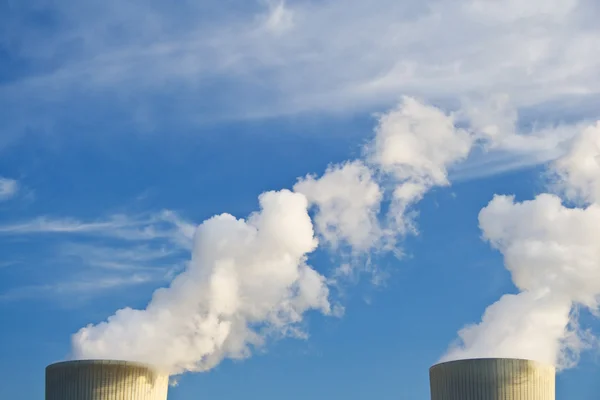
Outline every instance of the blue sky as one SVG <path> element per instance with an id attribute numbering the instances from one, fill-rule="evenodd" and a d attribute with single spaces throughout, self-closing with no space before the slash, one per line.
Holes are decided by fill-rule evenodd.
<path id="1" fill-rule="evenodd" d="M 600 149 L 597 104 L 599 55 L 591 50 L 600 38 L 597 3 L 584 0 L 529 1 L 499 0 L 378 1 L 368 5 L 360 1 L 183 1 L 174 5 L 158 1 L 33 1 L 0 3 L 0 372 L 5 378 L 0 397 L 19 399 L 43 398 L 45 365 L 74 355 L 118 355 L 117 346 L 100 353 L 98 345 L 116 339 L 97 325 L 124 307 L 145 310 L 155 290 L 183 276 L 164 297 L 176 300 L 155 305 L 180 315 L 179 322 L 212 316 L 235 327 L 215 349 L 188 348 L 201 354 L 188 365 L 175 356 L 168 368 L 188 370 L 212 366 L 209 372 L 184 373 L 168 396 L 175 400 L 196 397 L 290 399 L 313 397 L 428 399 L 428 368 L 443 356 L 530 356 L 563 364 L 560 354 L 574 352 L 578 357 L 557 376 L 557 398 L 597 398 L 599 320 L 594 317 L 600 296 L 600 253 L 593 239 L 598 232 L 567 211 L 578 209 L 593 226 L 600 197 Z M 124 357 L 153 360 L 181 337 L 203 337 L 185 330 L 184 325 L 160 339 L 146 340 Z M 197 225 L 224 212 L 243 219 L 262 209 L 261 214 L 242 223 L 258 232 L 256 241 L 217 222 L 194 234 Z M 481 318 L 506 293 L 522 301 L 529 294 L 543 294 L 511 313 L 520 319 Z M 280 267 L 294 276 L 293 282 L 268 278 L 275 297 L 264 298 L 252 280 L 264 265 Z M 466 324 L 479 324 L 471 339 L 465 339 L 457 354 L 447 351 Z M 561 199 L 560 220 L 549 218 L 540 192 Z M 233 265 L 218 288 L 192 271 L 218 276 L 226 261 Z M 124 344 L 140 333 L 128 317 L 114 323 L 126 328 Z M 92 337 L 71 343 L 71 336 L 90 323 Z M 492 328 L 511 323 L 518 327 L 499 340 Z M 259 202 L 260 193 L 285 189 L 296 193 L 274 192 L 274 205 Z M 159 333 L 163 326 L 148 312 L 139 317 Z M 205 247 L 223 233 L 227 251 Z M 495 194 L 516 196 L 512 204 L 490 203 Z M 555 324 L 534 323 L 539 307 Z M 555 264 L 543 257 L 558 246 L 563 250 Z M 237 232 L 251 243 L 247 248 L 230 239 Z M 541 242 L 542 256 L 525 246 Z M 252 333 L 266 340 L 264 346 L 255 346 Z M 236 346 L 245 342 L 251 357 Z M 183 297 L 197 303 L 188 310 Z M 575 249 L 587 258 L 571 256 Z M 301 280 L 308 274 L 321 280 Z"/>

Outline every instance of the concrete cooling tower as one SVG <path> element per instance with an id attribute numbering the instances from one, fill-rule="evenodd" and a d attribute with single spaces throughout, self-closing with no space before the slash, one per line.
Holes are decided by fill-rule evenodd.
<path id="1" fill-rule="evenodd" d="M 168 374 L 161 373 L 150 366 L 138 363 L 121 361 L 98 360 L 75 361 L 61 362 L 50 365 L 46 368 L 45 400 L 166 400 L 169 380 Z"/>
<path id="2" fill-rule="evenodd" d="M 496 358 L 476 359 L 462 360 L 440 363 L 430 368 L 430 378 L 431 400 L 555 400 L 555 367 L 528 360 Z"/>

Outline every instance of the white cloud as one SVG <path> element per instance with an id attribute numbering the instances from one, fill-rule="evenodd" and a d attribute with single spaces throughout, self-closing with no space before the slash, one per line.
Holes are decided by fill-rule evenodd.
<path id="1" fill-rule="evenodd" d="M 15 196 L 19 190 L 19 185 L 16 180 L 2 177 L 0 177 L 0 201 L 7 200 Z"/>
<path id="2" fill-rule="evenodd" d="M 82 3 L 70 1 L 50 4 L 40 0 L 64 20 L 41 42 L 36 27 L 19 26 L 20 14 L 10 16 L 17 26 L 5 34 L 19 36 L 11 51 L 35 64 L 53 65 L 58 53 L 62 63 L 37 75 L 25 76 L 0 86 L 1 97 L 8 99 L 5 131 L 30 129 L 34 123 L 43 131 L 73 118 L 73 113 L 63 114 L 56 108 L 87 87 L 97 88 L 77 97 L 80 105 L 104 95 L 119 102 L 119 107 L 131 109 L 131 115 L 152 115 L 154 98 L 166 96 L 174 103 L 184 98 L 187 103 L 155 118 L 144 117 L 143 129 L 172 121 L 190 125 L 206 119 L 255 118 L 311 111 L 356 112 L 392 106 L 402 93 L 449 106 L 458 99 L 472 99 L 470 116 L 475 127 L 488 136 L 503 130 L 492 149 L 502 152 L 487 172 L 485 159 L 466 166 L 456 175 L 464 179 L 543 163 L 561 156 L 559 145 L 570 135 L 565 122 L 574 104 L 583 114 L 576 118 L 598 117 L 594 107 L 600 94 L 600 57 L 595 49 L 600 36 L 597 20 L 600 8 L 585 0 L 535 0 L 524 3 L 516 0 L 459 0 L 455 1 L 377 0 L 368 4 L 358 0 L 313 2 L 269 0 L 246 3 L 234 11 L 188 3 L 174 9 L 136 0 L 124 7 L 117 1 Z M 478 115 L 481 96 L 490 93 L 505 93 L 512 104 L 507 110 Z M 517 112 L 527 114 L 535 111 L 546 128 L 515 135 L 514 124 Z M 188 103 L 208 101 L 207 115 L 199 116 L 197 106 L 191 112 Z M 219 90 L 206 87 L 206 82 L 223 82 Z M 140 93 L 138 97 L 121 96 L 121 91 Z M 120 26 L 119 40 L 114 40 L 114 26 Z M 76 52 L 72 43 L 85 43 Z"/>
<path id="3" fill-rule="evenodd" d="M 473 141 L 468 132 L 461 129 L 456 129 L 453 117 L 440 109 L 420 102 L 413 98 L 404 98 L 398 107 L 380 116 L 375 139 L 370 150 L 370 161 L 378 166 L 384 171 L 393 175 L 399 181 L 411 180 L 425 187 L 436 185 L 448 185 L 447 174 L 447 167 L 465 159 L 469 153 Z"/>
<path id="4" fill-rule="evenodd" d="M 235 83 L 233 91 L 223 89 L 216 100 L 221 108 L 215 114 L 238 117 L 282 114 L 311 110 L 361 110 L 393 104 L 401 93 L 432 99 L 453 99 L 474 94 L 504 92 L 510 94 L 518 108 L 559 101 L 599 94 L 600 84 L 597 74 L 600 58 L 595 50 L 600 34 L 596 23 L 598 9 L 592 2 L 581 0 L 533 0 L 526 3 L 514 0 L 403 1 L 379 0 L 366 4 L 361 0 L 335 1 L 272 1 L 257 2 L 243 8 L 248 14 L 239 12 L 219 13 L 215 19 L 200 5 L 187 4 L 176 10 L 164 9 L 146 2 L 134 1 L 124 8 L 120 2 L 103 2 L 102 11 L 94 10 L 95 2 L 83 4 L 69 1 L 47 6 L 63 17 L 64 23 L 40 47 L 38 33 L 33 27 L 23 27 L 7 33 L 23 38 L 13 52 L 41 64 L 53 59 L 60 52 L 63 63 L 51 72 L 8 83 L 2 91 L 14 101 L 32 90 L 49 89 L 44 94 L 53 100 L 85 85 L 98 86 L 113 92 L 134 89 L 154 93 L 162 82 L 181 82 L 187 96 L 205 96 L 204 77 L 216 77 Z M 78 51 L 66 51 L 75 40 L 86 44 Z M 121 40 L 114 40 L 114 24 L 121 26 Z M 253 101 L 260 94 L 261 102 Z M 239 96 L 240 91 L 251 96 Z"/>
<path id="5" fill-rule="evenodd" d="M 487 151 L 501 151 L 534 160 L 538 163 L 542 160 L 556 159 L 566 152 L 565 144 L 570 142 L 582 128 L 582 124 L 563 124 L 540 126 L 533 126 L 529 130 L 519 128 L 519 114 L 509 98 L 506 94 L 467 99 L 459 111 L 460 116 L 465 120 L 483 143 Z"/>
<path id="6" fill-rule="evenodd" d="M 550 163 L 566 155 L 579 133 L 590 125 L 591 121 L 559 122 L 540 124 L 530 121 L 523 121 L 511 100 L 505 93 L 488 96 L 477 96 L 465 100 L 456 114 L 457 123 L 466 125 L 477 141 L 479 149 L 464 162 L 451 167 L 449 172 L 453 181 L 469 180 Z M 524 122 L 532 125 L 526 128 L 522 126 Z"/>
<path id="7" fill-rule="evenodd" d="M 308 203 L 304 195 L 283 190 L 279 192 L 267 192 L 260 196 L 261 211 L 250 215 L 247 220 L 239 220 L 228 214 L 218 215 L 204 222 L 198 229 L 192 260 L 187 269 L 173 280 L 169 287 L 157 290 L 145 310 L 122 309 L 102 323 L 85 327 L 73 336 L 74 355 L 79 358 L 114 358 L 144 361 L 160 366 L 175 374 L 187 371 L 200 371 L 210 369 L 224 358 L 243 358 L 249 356 L 253 348 L 261 346 L 267 337 L 283 335 L 304 336 L 299 325 L 305 312 L 314 309 L 327 314 L 331 312 L 325 279 L 306 264 L 306 255 L 316 249 L 317 243 L 307 209 Z"/>
<path id="8" fill-rule="evenodd" d="M 384 233 L 379 224 L 378 215 L 383 197 L 382 190 L 374 178 L 371 169 L 359 160 L 339 165 L 330 166 L 321 178 L 317 178 L 310 175 L 302 179 L 294 186 L 294 190 L 305 195 L 311 204 L 317 205 L 319 210 L 315 217 L 316 229 L 323 238 L 335 248 L 340 245 L 339 241 L 348 243 L 354 251 L 365 252 L 371 251 L 380 246 Z"/>
<path id="9" fill-rule="evenodd" d="M 467 325 L 458 332 L 460 339 L 440 361 L 445 361 L 457 359 L 497 357 L 532 359 L 554 365 L 561 355 L 561 338 L 568 334 L 568 329 L 571 306 L 568 300 L 539 295 L 531 292 L 523 292 L 516 295 L 505 295 L 497 302 L 487 308 L 479 324 Z"/>
<path id="10" fill-rule="evenodd" d="M 364 148 L 364 160 L 357 160 L 329 167 L 325 174 L 319 178 L 310 175 L 302 179 L 295 185 L 294 190 L 306 195 L 310 203 L 318 208 L 315 218 L 317 232 L 335 248 L 342 242 L 351 246 L 354 251 L 366 253 L 377 250 L 389 250 L 393 248 L 398 237 L 415 232 L 413 217 L 410 209 L 427 191 L 436 186 L 449 186 L 448 169 L 467 158 L 474 141 L 472 134 L 455 126 L 454 117 L 435 107 L 406 96 L 397 107 L 379 115 L 373 138 Z M 380 207 L 386 193 L 391 202 L 386 221 L 381 222 Z"/>
<path id="11" fill-rule="evenodd" d="M 106 219 L 89 222 L 71 218 L 38 217 L 34 219 L 25 221 L 0 225 L 0 235 L 62 234 L 72 234 L 113 238 L 131 241 L 138 241 L 160 239 L 166 239 L 184 246 L 190 247 L 195 229 L 193 225 L 184 221 L 171 211 L 164 211 L 155 214 L 130 217 L 126 215 L 112 215 Z"/>
<path id="12" fill-rule="evenodd" d="M 445 113 L 440 109 L 407 97 L 405 97 L 398 107 L 380 116 L 375 138 L 368 148 L 368 160 L 384 173 L 392 176 L 394 181 L 393 195 L 389 213 L 390 220 L 395 230 L 404 233 L 415 230 L 412 221 L 407 213 L 410 206 L 421 199 L 428 190 L 435 186 L 448 186 L 448 168 L 466 159 L 471 150 L 474 139 L 470 133 L 455 126 L 454 117 Z"/>
<path id="13" fill-rule="evenodd" d="M 119 276 L 97 277 L 88 279 L 78 280 L 73 279 L 62 282 L 47 284 L 23 286 L 12 288 L 5 292 L 0 294 L 0 301 L 8 302 L 35 299 L 55 300 L 56 298 L 65 296 L 72 301 L 78 297 L 82 297 L 87 298 L 102 294 L 108 291 L 156 281 L 157 277 L 147 273 L 138 273 L 127 276 Z"/>
<path id="14" fill-rule="evenodd" d="M 373 282 L 380 284 L 386 273 L 369 260 L 370 254 L 390 250 L 399 255 L 402 251 L 396 247 L 398 238 L 415 231 L 413 206 L 432 186 L 448 186 L 447 168 L 468 155 L 472 142 L 471 134 L 455 127 L 453 117 L 436 108 L 407 97 L 403 99 L 399 106 L 379 116 L 373 140 L 364 150 L 364 159 L 331 166 L 322 177 L 309 176 L 302 178 L 294 187 L 296 194 L 310 205 L 315 207 L 315 223 L 319 236 L 334 248 L 347 245 L 358 261 L 352 260 L 333 272 L 333 279 L 351 275 L 358 265 L 373 275 Z M 184 249 L 188 249 L 195 234 L 195 227 L 168 210 L 160 213 L 133 216 L 113 215 L 103 219 L 88 221 L 70 218 L 39 217 L 31 220 L 0 225 L 0 236 L 16 236 L 63 235 L 72 240 L 84 238 L 94 242 L 70 244 L 58 250 L 58 261 L 68 260 L 96 270 L 101 269 L 111 276 L 126 276 L 131 273 L 152 271 L 157 267 L 165 267 L 163 260 Z M 313 301 L 328 288 L 323 280 L 322 288 L 316 283 L 321 277 L 302 267 L 303 260 L 299 267 L 302 278 L 293 290 Z M 381 215 L 380 205 L 386 194 L 393 202 L 386 215 Z M 271 244 L 286 247 L 282 241 L 291 240 L 284 232 L 279 232 Z M 221 261 L 221 255 L 215 255 L 215 260 L 209 259 L 202 263 L 214 264 Z M 195 268 L 191 266 L 179 276 L 186 276 Z M 285 330 L 291 329 L 298 334 L 295 326 L 284 324 Z M 244 242 L 236 243 L 244 252 Z M 237 251 L 233 246 L 226 252 Z M 223 244 L 214 243 L 216 249 Z M 118 241 L 117 245 L 106 241 Z"/>
<path id="15" fill-rule="evenodd" d="M 600 203 L 600 120 L 593 126 L 589 126 L 572 144 L 569 153 L 564 157 L 557 160 L 554 165 L 558 180 L 558 185 L 569 199 L 586 203 Z"/>
<path id="16" fill-rule="evenodd" d="M 294 190 L 304 194 L 316 209 L 315 218 L 316 229 L 320 236 L 336 250 L 341 245 L 349 245 L 354 260 L 343 262 L 334 273 L 333 279 L 353 276 L 356 271 L 367 271 L 371 273 L 373 283 L 380 284 L 387 274 L 370 261 L 370 257 L 382 252 L 392 251 L 398 258 L 403 254 L 397 242 L 403 237 L 417 232 L 414 207 L 427 191 L 436 186 L 449 186 L 448 169 L 466 158 L 474 142 L 474 136 L 467 131 L 456 127 L 453 115 L 446 114 L 443 110 L 406 96 L 397 107 L 379 115 L 373 138 L 364 148 L 363 159 L 330 166 L 320 179 L 310 175 L 302 179 L 294 186 Z M 385 214 L 381 216 L 381 204 L 385 200 L 390 202 Z"/>
<path id="17" fill-rule="evenodd" d="M 476 166 L 462 175 L 484 174 L 557 159 L 556 168 L 568 196 L 592 203 L 598 200 L 595 129 L 564 158 L 562 154 L 573 130 L 564 124 L 525 132 L 518 128 L 518 112 L 554 105 L 552 119 L 562 119 L 559 105 L 576 98 L 585 107 L 600 96 L 598 7 L 582 0 L 546 0 L 375 1 L 266 2 L 267 7 L 244 15 L 234 12 L 220 18 L 204 17 L 202 6 L 189 3 L 174 11 L 144 1 L 87 3 L 69 1 L 52 4 L 39 0 L 61 17 L 55 31 L 42 40 L 33 27 L 5 28 L 11 52 L 45 72 L 16 79 L 0 86 L 3 131 L 27 129 L 31 125 L 60 126 L 61 108 L 74 114 L 66 104 L 74 98 L 84 106 L 102 96 L 119 100 L 123 92 L 140 94 L 120 105 L 139 117 L 159 95 L 194 104 L 207 97 L 206 81 L 226 84 L 208 99 L 210 118 L 247 118 L 315 111 L 364 111 L 395 103 L 401 92 L 446 104 L 457 98 L 475 98 L 482 93 L 507 93 L 515 109 L 504 103 L 466 105 L 462 112 L 471 127 L 459 128 L 454 115 L 406 97 L 397 108 L 383 114 L 365 160 L 331 167 L 321 178 L 307 177 L 296 186 L 297 193 L 277 192 L 261 196 L 262 211 L 244 221 L 222 214 L 201 225 L 191 265 L 166 288 L 157 292 L 146 310 L 121 309 L 106 322 L 84 328 L 73 338 L 76 356 L 116 356 L 161 363 L 173 372 L 208 369 L 225 357 L 242 358 L 272 334 L 302 336 L 298 327 L 306 310 L 331 311 L 325 279 L 307 265 L 305 257 L 317 247 L 307 209 L 310 203 L 317 207 L 315 222 L 320 237 L 335 245 L 344 242 L 359 250 L 377 248 L 390 230 L 397 236 L 415 231 L 411 208 L 431 187 L 449 185 L 449 172 L 467 157 L 475 140 L 486 143 L 496 160 L 486 171 Z M 503 253 L 521 294 L 506 296 L 488 309 L 481 323 L 461 331 L 462 344 L 452 350 L 451 358 L 467 354 L 525 353 L 533 358 L 568 362 L 561 355 L 585 345 L 572 321 L 573 302 L 593 308 L 597 288 L 595 238 L 596 204 L 583 209 L 567 209 L 556 196 L 544 195 L 525 203 L 498 197 L 481 213 L 483 233 Z M 134 242 L 164 241 L 178 248 L 191 247 L 195 227 L 168 213 L 139 217 L 115 216 L 97 221 L 44 218 L 0 226 L 0 235 L 64 234 Z M 112 257 L 92 256 L 87 262 L 105 269 L 128 270 L 127 265 L 161 260 L 152 250 L 135 247 L 136 254 L 115 253 Z M 378 218 L 380 203 L 389 191 L 392 202 L 388 219 Z M 99 287 L 114 287 L 131 282 L 122 277 L 100 281 Z M 197 117 L 198 107 L 175 107 L 171 109 Z M 55 293 L 65 287 L 62 283 L 36 288 Z M 191 123 L 190 115 L 177 115 L 172 117 Z M 583 291 L 571 292 L 574 284 L 585 284 Z M 493 333 L 511 335 L 506 342 Z M 87 289 L 86 280 L 73 288 Z M 346 263 L 337 272 L 351 271 Z M 141 117 L 148 126 L 157 121 Z M 97 107 L 82 107 L 93 114 Z"/>
<path id="18" fill-rule="evenodd" d="M 472 0 L 465 3 L 465 11 L 469 14 L 476 18 L 491 22 L 497 21 L 505 23 L 512 23 L 520 21 L 533 19 L 555 21 L 563 21 L 569 14 L 575 10 L 579 2 L 578 0 L 558 0 L 538 1 L 522 2 L 518 0 L 495 1 L 485 0 Z"/>
<path id="19" fill-rule="evenodd" d="M 467 158 L 473 146 L 484 143 L 489 148 L 534 151 L 548 148 L 547 138 L 526 137 L 515 126 L 515 116 L 492 109 L 492 114 L 466 108 L 456 115 L 406 96 L 398 106 L 379 116 L 373 139 L 364 149 L 363 159 L 330 166 L 322 177 L 306 176 L 294 186 L 295 193 L 284 190 L 260 195 L 261 211 L 241 221 L 225 213 L 205 221 L 194 235 L 194 227 L 171 212 L 131 217 L 116 215 L 104 220 L 87 222 L 70 219 L 39 218 L 21 223 L 0 226 L 0 235 L 23 235 L 56 233 L 116 239 L 133 242 L 162 240 L 185 249 L 195 236 L 195 245 L 191 263 L 173 280 L 168 288 L 158 290 L 145 310 L 122 309 L 105 322 L 83 328 L 73 338 L 74 357 L 124 357 L 158 364 L 175 373 L 210 369 L 224 358 L 245 358 L 271 336 L 290 335 L 304 338 L 301 326 L 304 312 L 315 309 L 327 314 L 338 314 L 330 304 L 328 283 L 334 284 L 340 274 L 351 275 L 355 267 L 347 262 L 334 271 L 333 280 L 328 280 L 306 264 L 307 255 L 314 251 L 318 244 L 308 212 L 309 206 L 315 206 L 315 224 L 318 235 L 334 247 L 344 244 L 367 255 L 366 266 L 371 267 L 370 253 L 381 249 L 394 251 L 395 239 L 416 232 L 413 206 L 434 186 L 449 186 L 448 171 Z M 569 298 L 566 292 L 548 297 L 546 287 L 520 287 L 524 293 L 505 297 L 487 312 L 481 324 L 467 328 L 460 333 L 462 342 L 452 349 L 449 358 L 483 351 L 502 352 L 503 347 L 490 347 L 495 337 L 480 333 L 495 329 L 499 316 L 514 316 L 514 350 L 523 349 L 515 343 L 530 343 L 522 336 L 533 334 L 527 318 L 544 318 L 554 312 L 545 330 L 549 336 L 534 350 L 546 349 L 545 360 L 566 354 L 561 343 L 567 343 L 574 356 L 588 343 L 574 325 L 570 312 L 574 301 L 593 307 L 579 298 Z M 92 255 L 90 265 L 113 270 L 128 270 L 129 262 L 158 261 L 163 257 L 151 248 L 136 255 L 116 253 L 107 259 Z M 521 239 L 519 228 L 510 225 L 512 211 L 497 218 L 505 225 L 497 236 L 503 240 Z M 485 227 L 481 226 L 492 243 L 507 256 L 513 247 L 504 248 L 493 239 L 493 225 Z M 526 213 L 514 220 L 534 228 L 539 218 Z M 505 307 L 521 301 L 523 315 L 507 312 Z M 541 223 L 541 233 L 549 233 L 549 249 L 553 243 L 552 231 Z M 467 128 L 458 127 L 457 116 L 466 116 Z M 373 267 L 374 283 L 386 275 Z M 383 200 L 392 201 L 382 217 L 380 207 Z M 502 207 L 496 209 L 499 199 L 488 207 L 501 215 Z M 544 344 L 559 342 L 554 351 Z M 516 268 L 524 271 L 534 262 Z M 573 361 L 569 356 L 559 362 Z"/>
<path id="20" fill-rule="evenodd" d="M 17 236 L 26 236 L 29 241 L 33 243 L 43 238 L 47 246 L 51 246 L 51 253 L 37 255 L 12 253 L 12 257 L 21 258 L 21 263 L 35 264 L 54 269 L 53 279 L 46 283 L 32 286 L 15 287 L 0 295 L 2 299 L 17 300 L 27 298 L 48 298 L 53 297 L 58 300 L 75 295 L 95 296 L 122 286 L 132 286 L 144 283 L 169 280 L 185 266 L 184 259 L 191 249 L 195 227 L 170 211 L 133 217 L 125 215 L 115 215 L 105 219 L 92 222 L 85 222 L 77 219 L 41 217 L 18 223 L 0 225 L 0 238 L 11 238 Z M 57 247 L 45 237 L 64 236 Z"/>
<path id="21" fill-rule="evenodd" d="M 265 29 L 273 33 L 279 34 L 291 30 L 294 24 L 294 16 L 293 11 L 289 9 L 289 8 L 284 0 L 265 0 L 268 10 L 262 22 Z"/>
<path id="22" fill-rule="evenodd" d="M 478 357 L 509 357 L 533 359 L 554 364 L 560 369 L 571 367 L 577 363 L 580 353 L 596 342 L 590 334 L 579 327 L 575 310 L 580 306 L 596 312 L 600 304 L 600 209 L 596 192 L 598 180 L 599 130 L 597 125 L 580 131 L 570 150 L 551 166 L 559 181 L 559 185 L 569 196 L 582 197 L 588 205 L 582 208 L 570 208 L 564 205 L 561 198 L 552 194 L 540 194 L 535 199 L 518 203 L 513 196 L 497 196 L 480 212 L 479 221 L 485 239 L 503 254 L 506 268 L 510 271 L 514 283 L 520 292 L 515 295 L 506 295 L 487 308 L 480 323 L 465 327 L 459 333 L 459 341 L 449 349 L 443 360 Z"/>
<path id="23" fill-rule="evenodd" d="M 174 259 L 188 252 L 189 248 L 182 248 L 164 243 L 152 246 L 148 243 L 140 245 L 118 246 L 110 246 L 105 244 L 75 243 L 71 242 L 59 246 L 57 257 L 64 263 L 69 262 L 107 270 L 127 272 L 166 270 L 173 267 Z"/>

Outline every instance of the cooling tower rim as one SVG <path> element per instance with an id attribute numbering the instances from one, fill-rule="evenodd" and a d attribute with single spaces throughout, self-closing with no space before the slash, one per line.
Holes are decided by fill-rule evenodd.
<path id="1" fill-rule="evenodd" d="M 437 363 L 430 367 L 430 371 L 439 367 L 447 366 L 453 364 L 462 364 L 472 362 L 499 361 L 517 361 L 530 364 L 533 364 L 539 367 L 555 369 L 555 366 L 551 364 L 542 362 L 536 360 L 521 358 L 499 357 L 483 357 L 479 358 L 469 358 L 453 360 Z"/>
<path id="2" fill-rule="evenodd" d="M 71 360 L 56 362 L 51 364 L 46 367 L 46 370 L 57 368 L 72 366 L 102 365 L 115 365 L 132 367 L 143 368 L 156 372 L 160 372 L 160 369 L 156 366 L 146 363 L 131 361 L 121 360 L 99 359 L 87 359 L 83 360 Z"/>

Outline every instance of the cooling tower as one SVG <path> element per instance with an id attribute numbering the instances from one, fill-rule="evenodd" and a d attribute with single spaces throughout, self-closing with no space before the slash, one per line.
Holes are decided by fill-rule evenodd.
<path id="1" fill-rule="evenodd" d="M 169 380 L 168 374 L 158 372 L 150 366 L 138 363 L 121 361 L 96 360 L 75 361 L 61 362 L 50 365 L 46 368 L 46 400 L 166 400 Z"/>
<path id="2" fill-rule="evenodd" d="M 489 359 L 477 359 L 461 360 L 441 363 L 430 368 L 430 378 L 431 400 L 555 400 L 555 370 L 553 366 L 539 363 L 534 361 L 517 359 L 491 358 Z"/>

